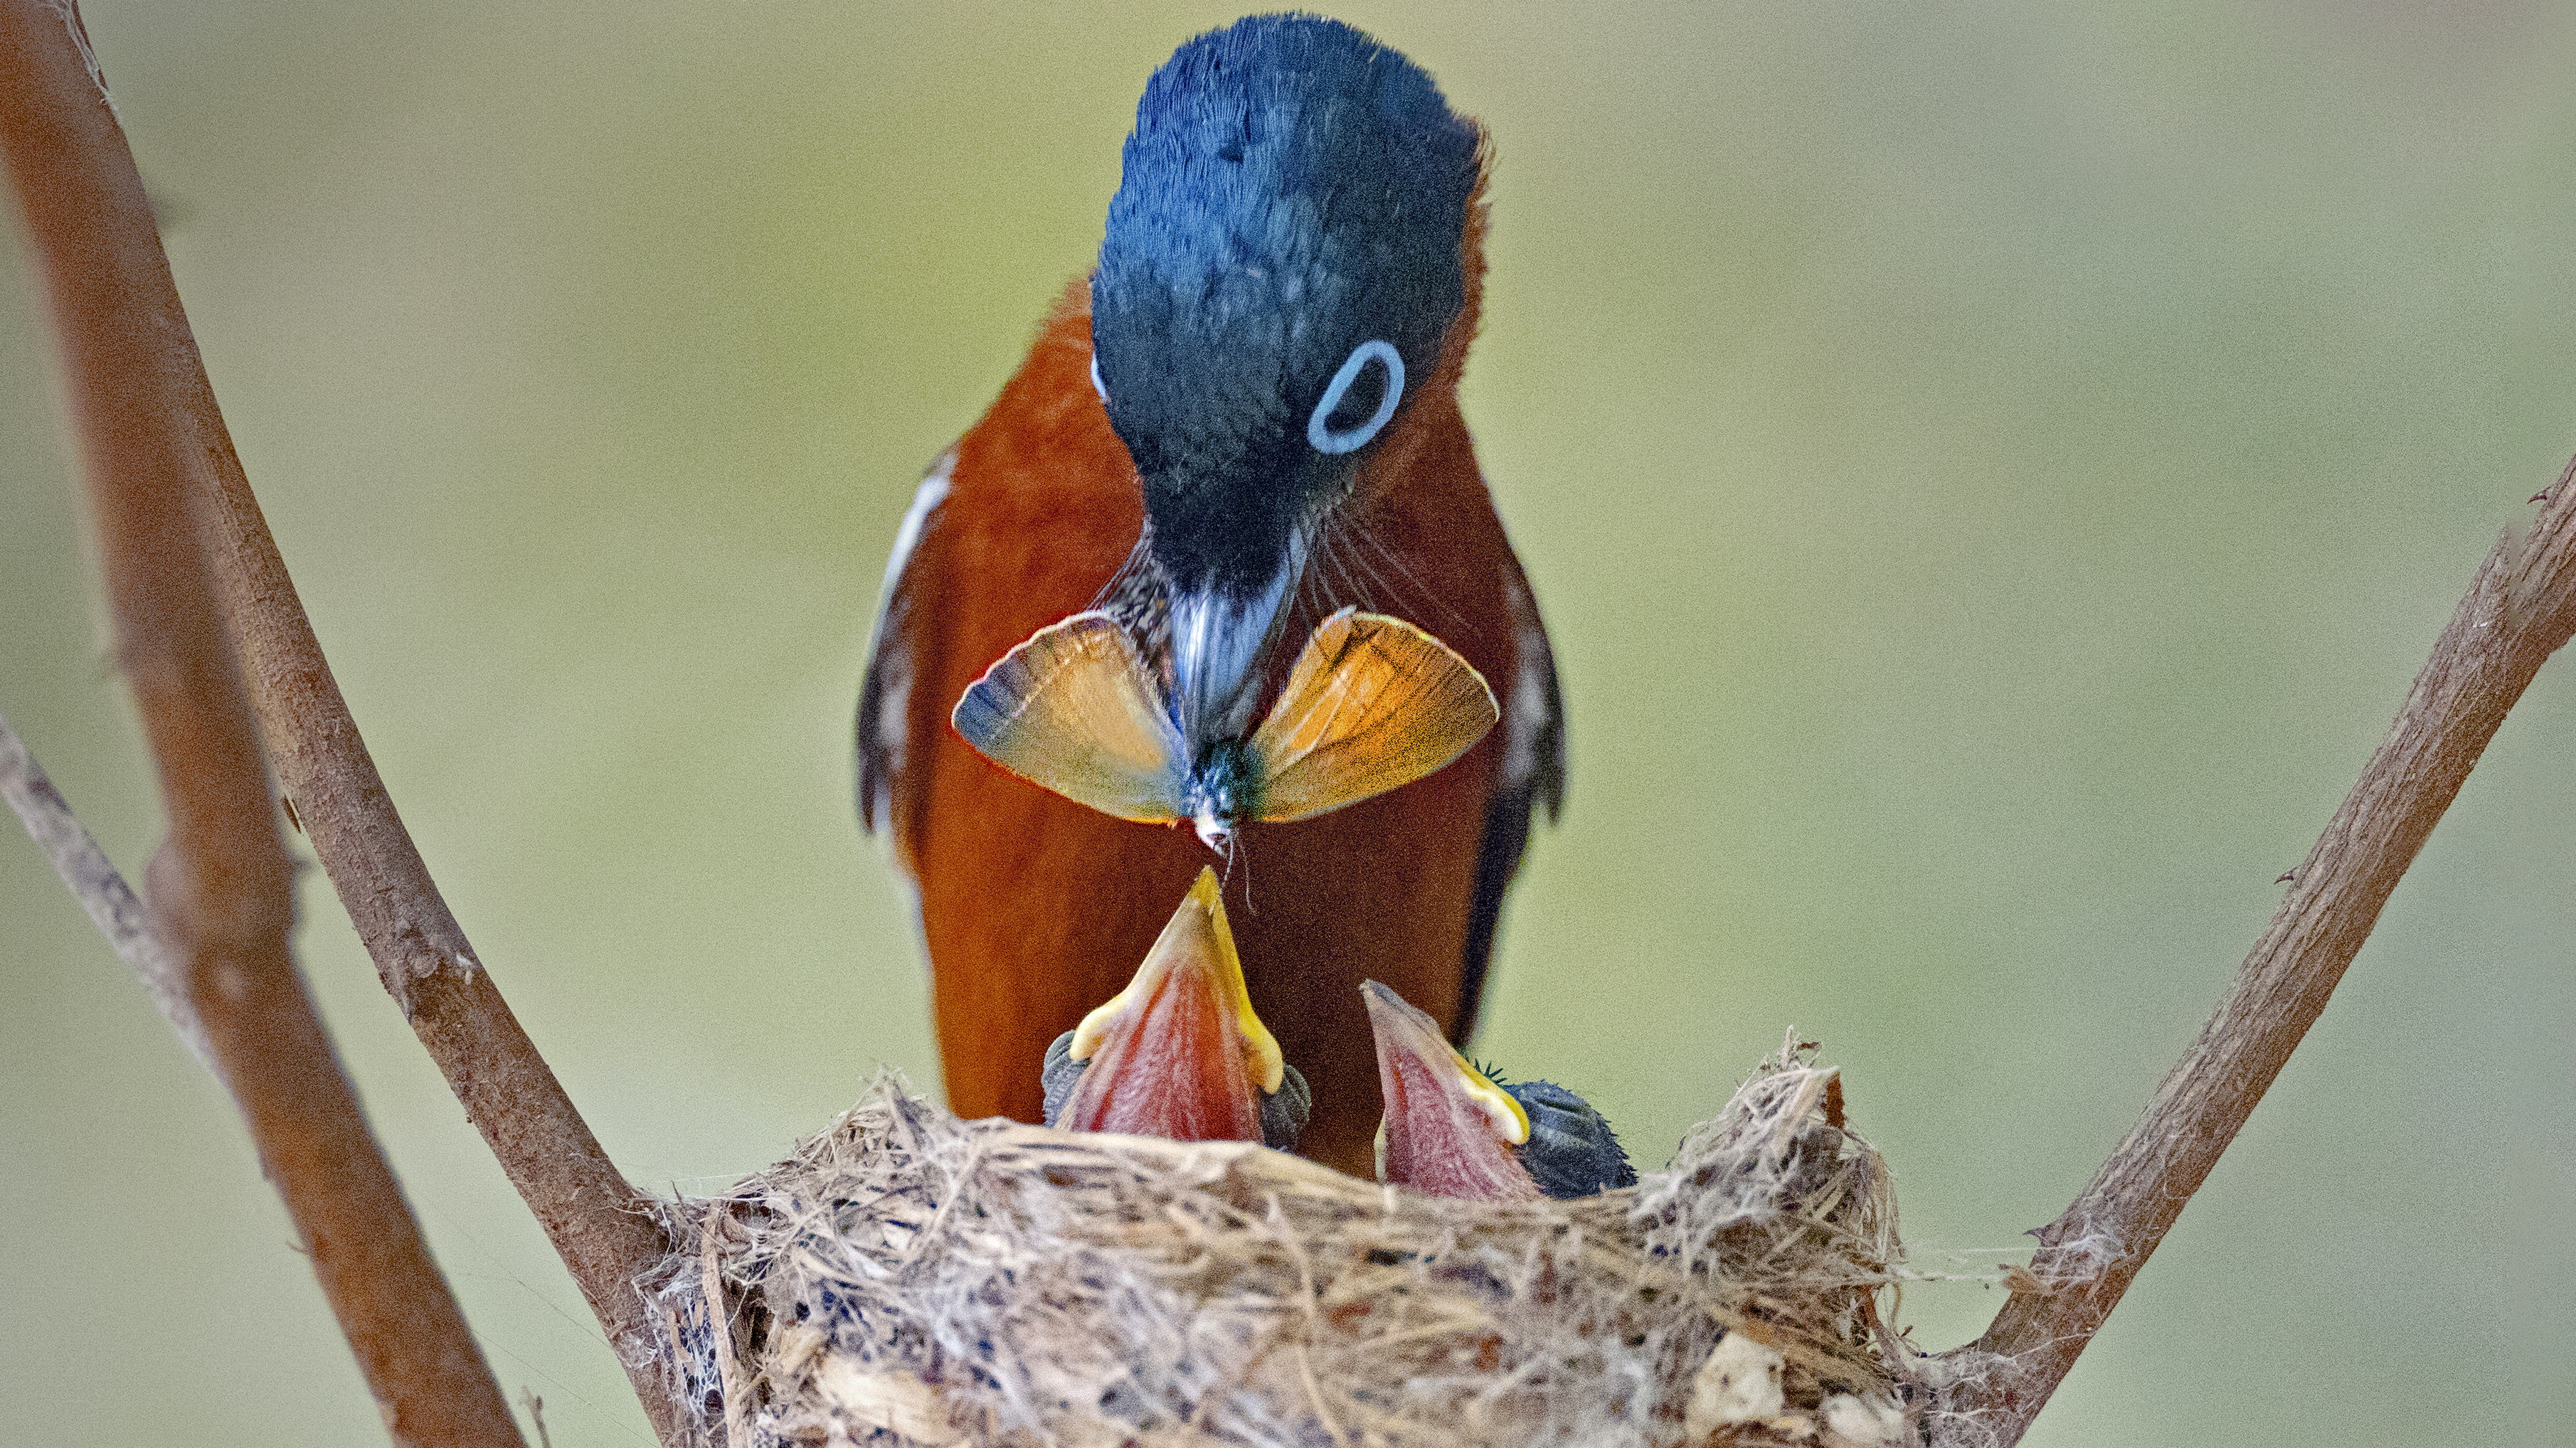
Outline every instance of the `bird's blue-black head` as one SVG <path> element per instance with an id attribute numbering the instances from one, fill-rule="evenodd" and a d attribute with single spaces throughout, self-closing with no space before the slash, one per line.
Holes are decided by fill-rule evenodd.
<path id="1" fill-rule="evenodd" d="M 1139 104 L 1091 289 L 1094 359 L 1110 419 L 1140 470 L 1154 556 L 1177 599 L 1208 599 L 1204 658 L 1179 657 L 1184 713 L 1228 714 L 1303 559 L 1307 532 L 1408 398 L 1434 373 L 1444 334 L 1463 304 L 1462 234 L 1479 177 L 1477 128 L 1451 112 L 1428 73 L 1344 24 L 1311 16 L 1259 16 L 1188 41 L 1151 79 Z M 1176 645 L 1186 653 L 1187 610 L 1176 609 Z"/>

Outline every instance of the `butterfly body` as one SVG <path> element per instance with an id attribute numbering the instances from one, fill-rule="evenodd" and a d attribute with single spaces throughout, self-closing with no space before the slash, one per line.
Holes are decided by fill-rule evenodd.
<path id="1" fill-rule="evenodd" d="M 1202 841 L 1223 850 L 1239 821 L 1259 815 L 1262 782 L 1258 760 L 1242 738 L 1230 737 L 1211 741 L 1192 766 L 1181 790 L 1181 816 L 1190 822 Z"/>

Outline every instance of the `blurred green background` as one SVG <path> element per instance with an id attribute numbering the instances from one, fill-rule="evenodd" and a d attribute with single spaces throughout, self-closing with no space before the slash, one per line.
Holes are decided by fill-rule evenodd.
<path id="1" fill-rule="evenodd" d="M 2576 447 L 2576 10 L 2565 4 L 1940 3 L 1361 6 L 1341 12 L 1426 64 L 1498 140 L 1487 323 L 1465 387 L 1487 470 L 1549 615 L 1572 710 L 1572 800 L 1513 899 L 1480 1052 L 1590 1091 L 1650 1166 L 1794 1023 L 1845 1068 L 1856 1119 L 1892 1159 L 1921 1267 L 1990 1270 L 2070 1200 L 2193 1034 L 2386 724 L 2482 554 Z M 921 467 L 980 412 L 1097 236 L 1136 92 L 1175 43 L 1235 13 L 1208 7 L 96 2 L 87 21 L 168 229 L 174 269 L 242 455 L 375 756 L 459 917 L 614 1156 L 640 1184 L 706 1189 L 762 1165 L 855 1098 L 880 1061 L 936 1082 L 904 893 L 851 818 L 848 721 L 881 563 Z M 2557 1218 L 2576 1184 L 2576 662 L 2558 661 L 2507 723 L 2313 1034 L 2028 1441 L 2060 1445 L 2575 1441 L 2576 1239 Z M 12 1442 L 348 1444 L 380 1429 L 227 1102 L 184 1056 L 35 853 L 0 835 L 1 1419 Z M 387 1000 L 317 875 L 300 950 L 379 1129 L 508 1391 L 540 1394 L 555 1448 L 648 1441 L 580 1301 Z M 105 660 L 44 342 L 21 265 L 0 299 L 0 704 L 129 873 L 160 832 L 128 705 Z M 2001 1294 L 1970 1282 L 1909 1290 L 1903 1314 L 1929 1348 L 1973 1336 Z"/>

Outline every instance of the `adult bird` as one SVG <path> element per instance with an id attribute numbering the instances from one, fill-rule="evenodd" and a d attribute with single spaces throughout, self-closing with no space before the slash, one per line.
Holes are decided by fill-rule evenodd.
<path id="1" fill-rule="evenodd" d="M 959 740 L 948 714 L 982 671 L 1041 627 L 1096 604 L 1125 622 L 1153 663 L 1179 729 L 1195 744 L 1227 737 L 1257 715 L 1313 623 L 1349 603 L 1412 618 L 1447 641 L 1495 687 L 1502 724 L 1454 763 L 1427 778 L 1333 814 L 1247 830 L 1232 875 L 1253 1002 L 1316 1088 L 1308 1154 L 1364 1171 L 1378 1111 L 1376 1074 L 1354 994 L 1362 978 L 1393 981 L 1462 1039 L 1472 1025 L 1505 890 L 1520 861 L 1535 806 L 1560 807 L 1564 732 L 1552 655 L 1539 614 L 1477 467 L 1457 397 L 1482 277 L 1484 137 L 1413 63 L 1337 21 L 1265 15 L 1190 40 L 1146 84 L 1094 271 L 1068 287 L 995 404 L 930 470 L 897 534 L 856 724 L 860 812 L 915 881 L 949 1101 L 958 1114 L 1040 1119 L 1043 1099 L 1027 1063 L 1125 979 L 1206 853 L 1189 832 L 1114 821 L 999 770 Z"/>
<path id="2" fill-rule="evenodd" d="M 1213 869 L 1204 869 L 1126 987 L 1049 1046 L 1041 1066 L 1045 1123 L 1069 1130 L 1121 1132 L 1189 1141 L 1243 1140 L 1294 1151 L 1311 1104 L 1307 1086 L 1252 1007 Z"/>
<path id="3" fill-rule="evenodd" d="M 1379 1179 L 1438 1195 L 1499 1201 L 1578 1197 L 1636 1184 L 1636 1176 L 1606 1119 L 1582 1097 L 1552 1082 L 1511 1083 L 1465 1059 L 1443 1036 L 1436 1021 L 1377 981 L 1362 986 L 1382 1080 L 1386 1108 L 1377 1147 Z"/>

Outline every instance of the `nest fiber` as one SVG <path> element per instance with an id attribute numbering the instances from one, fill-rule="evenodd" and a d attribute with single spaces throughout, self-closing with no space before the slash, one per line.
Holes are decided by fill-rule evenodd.
<path id="1" fill-rule="evenodd" d="M 678 1253 L 651 1283 L 676 1395 L 706 1441 L 736 1448 L 826 1444 L 1271 1445 L 1807 1444 L 1854 1448 L 1917 1442 L 1900 1353 L 1880 1325 L 1874 1299 L 1898 1274 L 1895 1205 L 1881 1158 L 1841 1123 L 1839 1081 L 1792 1050 L 1771 1060 L 1638 1187 L 1578 1200 L 1517 1204 L 1453 1201 L 1371 1183 L 1256 1146 L 1062 1133 L 999 1121 L 961 1122 L 882 1078 L 863 1102 L 781 1164 L 720 1196 L 672 1206 Z"/>

